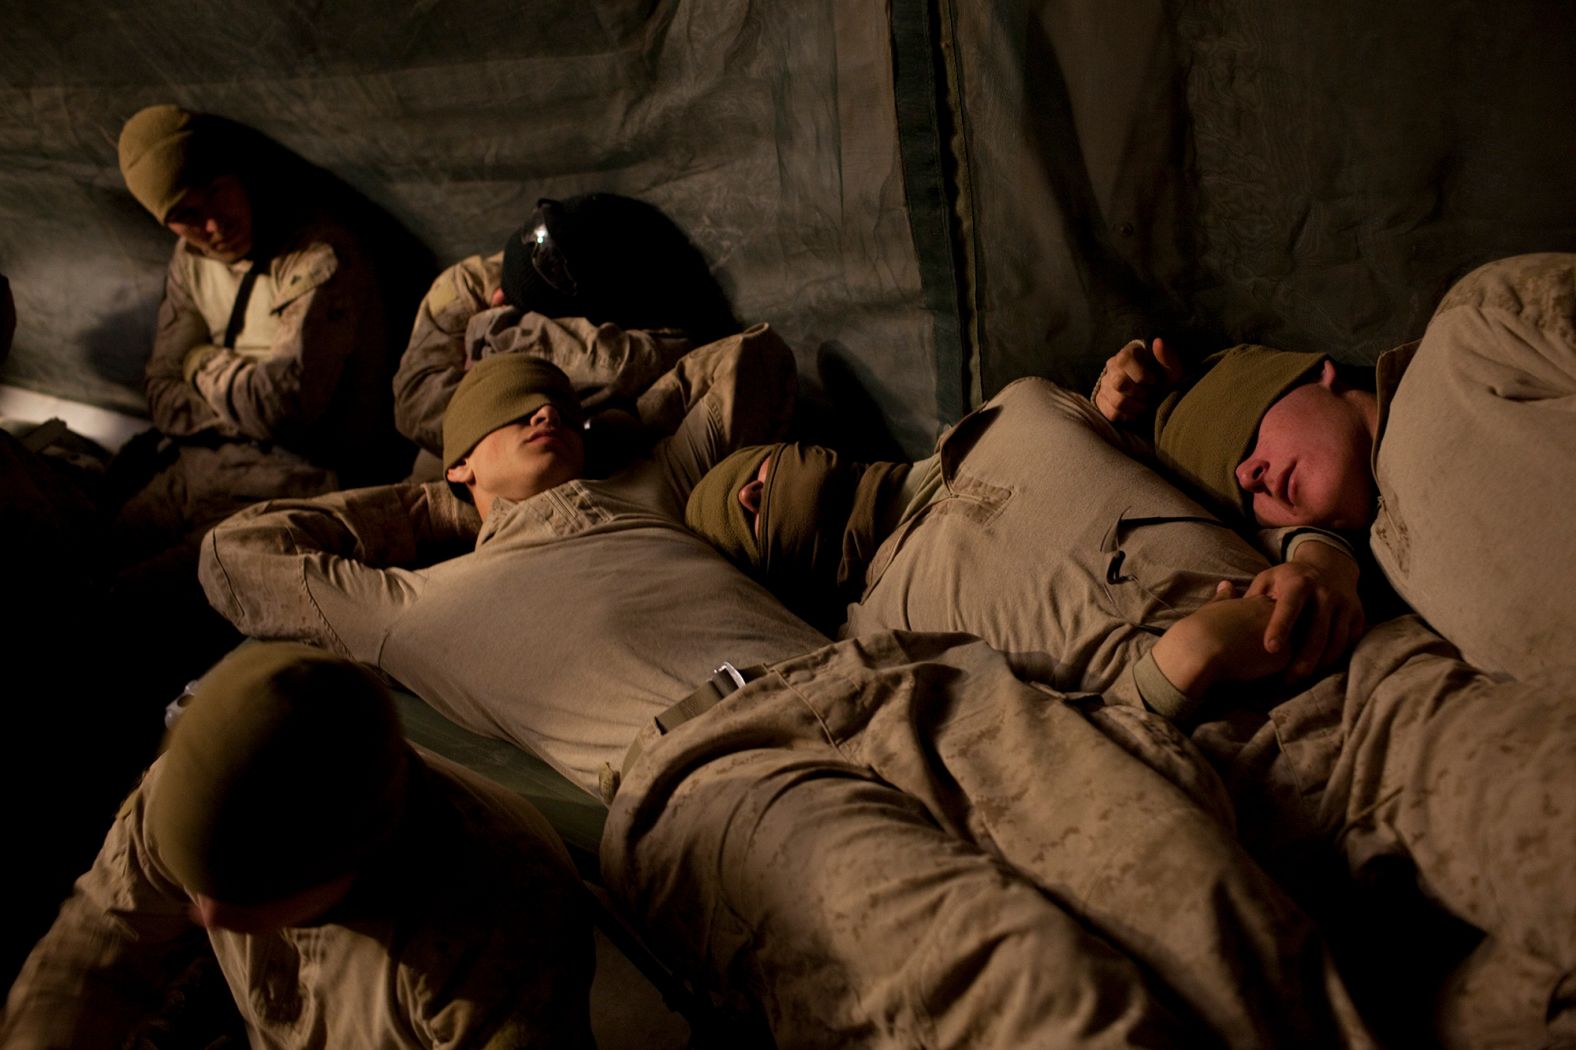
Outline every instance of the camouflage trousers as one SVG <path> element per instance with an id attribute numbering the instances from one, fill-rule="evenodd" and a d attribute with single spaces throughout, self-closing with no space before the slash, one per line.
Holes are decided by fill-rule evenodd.
<path id="1" fill-rule="evenodd" d="M 1339 866 L 1358 883 L 1390 861 L 1414 871 L 1417 888 L 1439 908 L 1487 934 L 1479 948 L 1451 976 L 1438 1004 L 1437 1033 L 1449 1046 L 1576 1044 L 1576 667 L 1515 681 L 1478 672 L 1414 616 L 1381 623 L 1362 638 L 1346 668 L 1260 714 L 1245 706 L 1196 728 L 1191 736 L 1223 775 L 1237 808 L 1241 840 L 1276 873 Z"/>
<path id="2" fill-rule="evenodd" d="M 888 633 L 841 642 L 773 667 L 714 708 L 664 733 L 649 727 L 611 810 L 602 846 L 603 873 L 612 895 L 659 954 L 708 991 L 752 1000 L 784 1046 L 1095 1046 L 1134 1045 L 1332 1046 L 1367 1042 L 1312 924 L 1234 842 L 1221 784 L 1195 749 L 1165 721 L 1141 710 L 1070 698 L 1024 683 L 999 653 L 967 636 Z"/>

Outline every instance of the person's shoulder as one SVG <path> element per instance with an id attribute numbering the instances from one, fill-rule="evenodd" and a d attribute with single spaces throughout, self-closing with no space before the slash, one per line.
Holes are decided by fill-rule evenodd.
<path id="1" fill-rule="evenodd" d="M 331 212 L 321 209 L 311 209 L 292 217 L 285 232 L 281 235 L 273 254 L 274 271 L 296 272 L 304 269 L 329 267 L 331 271 L 349 266 L 368 266 L 363 238 L 353 228 Z"/>
<path id="2" fill-rule="evenodd" d="M 502 252 L 487 256 L 476 254 L 465 257 L 450 267 L 448 272 L 456 283 L 466 288 L 484 300 L 490 297 L 492 290 L 498 288 L 501 280 Z"/>

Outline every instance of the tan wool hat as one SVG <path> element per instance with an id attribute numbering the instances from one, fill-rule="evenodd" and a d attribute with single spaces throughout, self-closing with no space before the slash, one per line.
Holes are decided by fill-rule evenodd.
<path id="1" fill-rule="evenodd" d="M 243 647 L 224 659 L 197 684 L 194 698 L 170 731 L 158 779 L 147 802 L 150 841 L 157 856 L 185 889 L 229 904 L 248 905 L 280 900 L 353 872 L 394 834 L 404 814 L 413 757 L 404 740 L 393 702 L 384 686 L 360 666 L 323 651 L 295 643 L 259 643 Z"/>
<path id="2" fill-rule="evenodd" d="M 188 192 L 206 182 L 215 172 L 211 170 L 212 134 L 203 116 L 174 105 L 165 104 L 146 107 L 127 120 L 120 134 L 118 148 L 120 169 L 127 187 L 136 199 L 161 223 Z"/>
<path id="3" fill-rule="evenodd" d="M 1251 499 L 1236 483 L 1235 470 L 1252 448 L 1260 421 L 1271 406 L 1292 388 L 1310 379 L 1327 355 L 1284 351 L 1245 343 L 1206 358 L 1207 370 L 1189 387 L 1174 392 L 1163 401 L 1155 416 L 1154 445 L 1161 462 L 1214 502 L 1217 509 L 1251 517 Z"/>
<path id="4" fill-rule="evenodd" d="M 578 429 L 581 423 L 580 405 L 574 389 L 566 374 L 550 362 L 521 354 L 497 354 L 481 360 L 465 375 L 446 408 L 443 424 L 443 467 L 449 469 L 464 459 L 480 441 L 493 431 L 530 415 L 546 404 L 553 404 L 563 416 L 567 424 Z"/>

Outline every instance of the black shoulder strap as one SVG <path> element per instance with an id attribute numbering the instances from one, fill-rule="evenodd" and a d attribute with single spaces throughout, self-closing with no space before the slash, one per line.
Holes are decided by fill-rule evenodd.
<path id="1" fill-rule="evenodd" d="M 248 303 L 256 280 L 257 272 L 262 263 L 256 262 L 242 277 L 225 331 L 222 345 L 228 349 L 233 349 L 240 333 L 244 326 Z"/>

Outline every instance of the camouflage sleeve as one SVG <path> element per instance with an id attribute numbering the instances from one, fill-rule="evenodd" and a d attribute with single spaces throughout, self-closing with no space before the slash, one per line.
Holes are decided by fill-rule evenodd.
<path id="1" fill-rule="evenodd" d="M 650 428 L 673 433 L 658 449 L 681 502 L 710 468 L 738 448 L 780 440 L 792 419 L 797 391 L 797 371 L 794 356 L 782 339 L 764 323 L 688 353 L 637 401 L 637 416 Z"/>
<path id="2" fill-rule="evenodd" d="M 481 522 L 473 507 L 453 495 L 445 482 L 368 487 L 302 500 L 273 500 L 254 505 L 219 524 L 202 541 L 198 575 L 212 606 L 244 633 L 254 637 L 306 641 L 362 662 L 376 666 L 385 630 L 420 591 L 424 576 L 414 568 L 452 557 L 473 545 Z"/>
<path id="3" fill-rule="evenodd" d="M 465 335 L 471 317 L 489 306 L 492 293 L 498 288 L 502 254 L 487 258 L 472 256 L 440 273 L 418 309 L 411 336 L 393 380 L 395 423 L 400 433 L 427 451 L 441 455 L 443 413 L 465 370 Z"/>
<path id="4" fill-rule="evenodd" d="M 567 373 L 588 413 L 631 403 L 668 370 L 692 347 L 680 332 L 624 329 L 610 323 L 594 324 L 583 317 L 554 318 L 505 306 L 484 310 L 471 317 L 466 336 L 466 355 L 468 364 L 494 354 L 523 353 L 549 361 Z"/>

